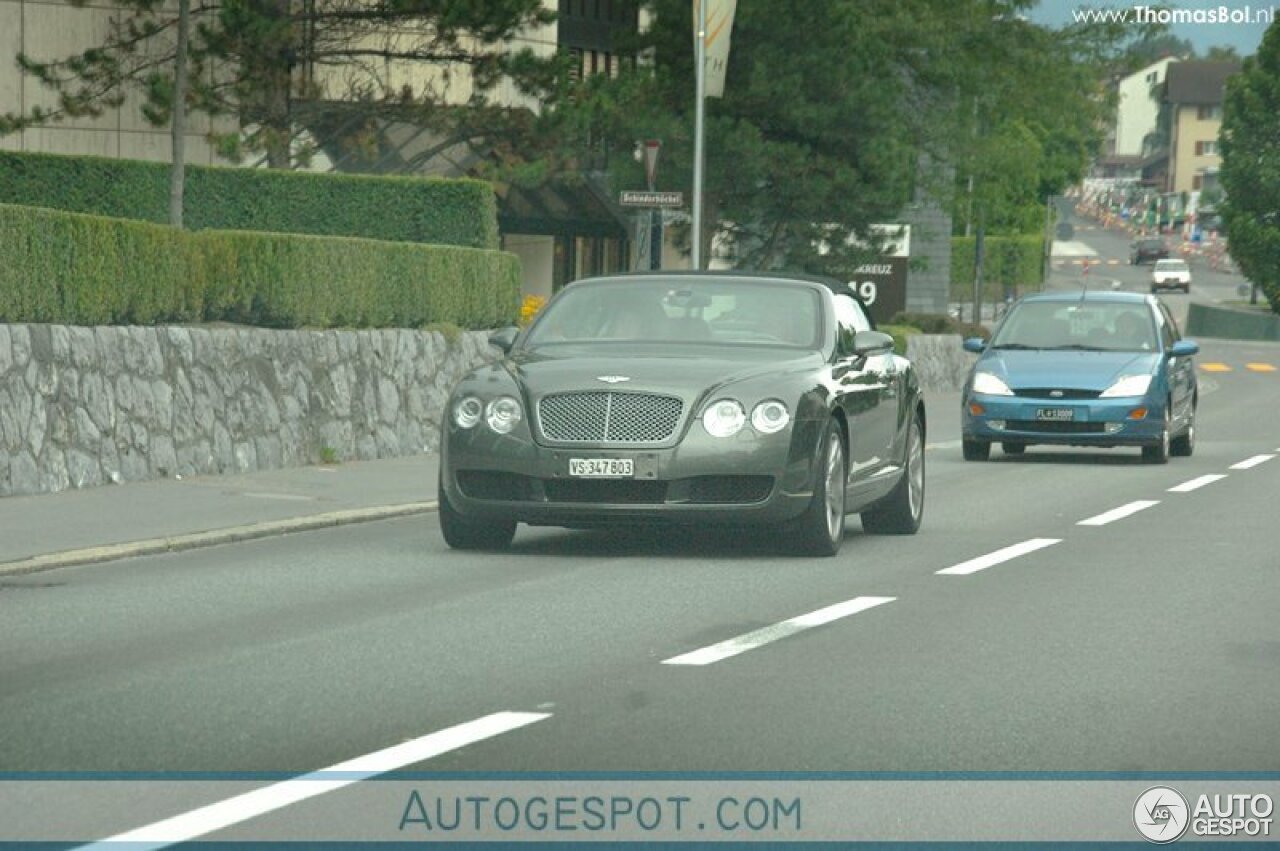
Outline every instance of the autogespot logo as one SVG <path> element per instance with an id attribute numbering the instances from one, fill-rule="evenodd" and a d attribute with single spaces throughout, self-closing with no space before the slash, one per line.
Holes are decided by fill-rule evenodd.
<path id="1" fill-rule="evenodd" d="M 1189 808 L 1186 799 L 1177 791 L 1169 787 L 1157 786 L 1147 790 L 1139 796 L 1134 806 L 1133 816 L 1134 824 L 1143 837 L 1149 841 L 1160 844 L 1169 843 L 1178 839 L 1186 832 L 1189 822 Z"/>

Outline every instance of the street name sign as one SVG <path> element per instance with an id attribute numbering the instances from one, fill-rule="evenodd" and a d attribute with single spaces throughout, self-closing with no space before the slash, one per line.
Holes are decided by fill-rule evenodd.
<path id="1" fill-rule="evenodd" d="M 683 192 L 676 191 L 624 190 L 620 194 L 619 203 L 623 206 L 660 208 L 665 207 L 682 207 L 684 203 Z"/>

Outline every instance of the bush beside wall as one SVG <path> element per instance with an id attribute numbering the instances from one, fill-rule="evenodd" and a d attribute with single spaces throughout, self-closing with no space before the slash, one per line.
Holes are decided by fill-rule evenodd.
<path id="1" fill-rule="evenodd" d="M 1042 289 L 1044 277 L 1044 239 L 1037 235 L 1017 236 L 985 236 L 984 241 L 984 253 L 983 294 L 984 300 L 1003 300 L 1007 291 L 1019 296 Z M 976 243 L 975 237 L 952 237 L 952 280 L 951 301 L 972 302 Z"/>
<path id="2" fill-rule="evenodd" d="M 482 181 L 327 174 L 248 168 L 187 166 L 183 223 L 187 228 L 298 233 L 489 248 L 498 248 L 496 201 L 492 188 Z M 169 166 L 165 163 L 19 152 L 0 152 L 0 204 L 14 204 L 161 223 L 168 222 Z"/>
<path id="3" fill-rule="evenodd" d="M 275 327 L 418 327 L 435 322 L 476 329 L 515 324 L 519 310 L 520 272 L 518 258 L 499 251 L 349 238 L 228 231 L 179 231 L 162 225 L 0 204 L 0 321 L 99 325 L 222 320 Z"/>

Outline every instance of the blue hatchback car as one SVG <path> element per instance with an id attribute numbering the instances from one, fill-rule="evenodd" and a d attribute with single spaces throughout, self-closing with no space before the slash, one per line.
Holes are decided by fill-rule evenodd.
<path id="1" fill-rule="evenodd" d="M 1198 389 L 1192 358 L 1200 349 L 1194 341 L 1183 340 L 1173 319 L 1158 298 L 1134 292 L 1047 292 L 1026 297 L 1012 307 L 995 330 L 989 344 L 976 337 L 963 342 L 966 350 L 981 354 L 970 373 L 962 395 L 962 445 L 965 460 L 987 460 L 993 442 L 999 442 L 1007 454 L 1018 455 L 1033 443 L 1098 447 L 1138 446 L 1149 463 L 1166 463 L 1170 455 L 1187 457 L 1193 453 Z"/>

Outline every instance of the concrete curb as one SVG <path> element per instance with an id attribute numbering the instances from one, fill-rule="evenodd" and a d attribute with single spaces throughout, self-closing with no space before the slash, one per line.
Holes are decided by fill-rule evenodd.
<path id="1" fill-rule="evenodd" d="M 430 512 L 439 506 L 433 501 L 339 511 L 214 530 L 45 554 L 14 561 L 0 563 L 0 577 L 29 574 L 49 570 L 194 549 L 332 527 L 401 517 Z"/>

